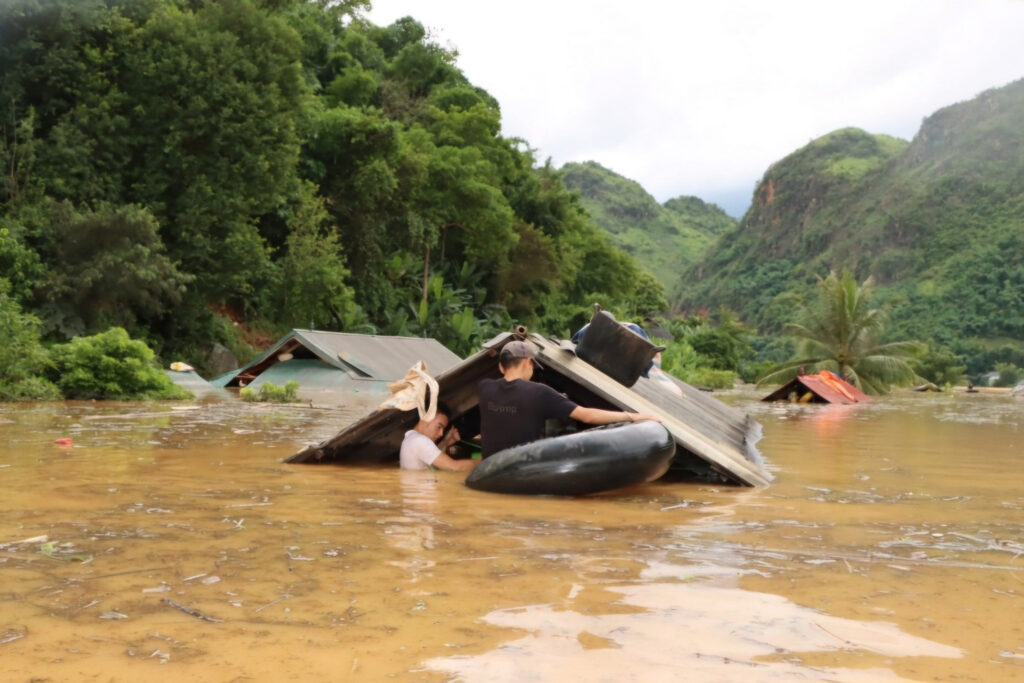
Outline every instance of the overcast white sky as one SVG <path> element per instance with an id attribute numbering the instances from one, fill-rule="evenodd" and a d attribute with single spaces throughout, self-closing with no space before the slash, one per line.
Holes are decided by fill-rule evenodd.
<path id="1" fill-rule="evenodd" d="M 823 134 L 849 125 L 910 140 L 925 117 L 938 109 L 1024 77 L 1024 0 L 707 0 L 700 2 L 661 0 L 515 0 L 375 0 L 368 19 L 382 26 L 409 14 L 425 25 L 439 43 L 459 50 L 458 64 L 472 83 L 489 91 L 501 104 L 504 135 L 524 138 L 543 160 L 549 156 L 558 167 L 569 161 L 593 160 L 639 183 L 660 201 L 691 194 L 718 203 L 736 216 L 745 209 L 755 185 L 769 165 Z"/>

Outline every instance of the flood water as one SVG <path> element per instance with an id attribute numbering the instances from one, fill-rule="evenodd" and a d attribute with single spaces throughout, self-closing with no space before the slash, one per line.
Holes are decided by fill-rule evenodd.
<path id="1" fill-rule="evenodd" d="M 522 498 L 470 491 L 457 474 L 282 464 L 280 459 L 329 435 L 363 410 L 257 406 L 240 402 L 0 404 L 0 680 L 7 681 L 520 681 L 1024 681 L 1024 398 L 979 394 L 899 395 L 852 407 L 760 405 L 753 395 L 732 394 L 724 399 L 750 412 L 765 428 L 760 447 L 776 480 L 763 490 L 692 483 L 657 484 L 581 499 Z"/>

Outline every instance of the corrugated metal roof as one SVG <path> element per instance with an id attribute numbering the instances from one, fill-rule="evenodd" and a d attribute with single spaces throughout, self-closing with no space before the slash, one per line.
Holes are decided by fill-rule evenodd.
<path id="1" fill-rule="evenodd" d="M 213 395 L 218 395 L 231 398 L 232 394 L 213 384 L 204 379 L 193 370 L 183 372 L 170 370 L 165 370 L 166 373 L 174 383 L 185 388 L 190 391 L 197 397 Z"/>
<path id="2" fill-rule="evenodd" d="M 619 408 L 658 415 L 681 448 L 702 460 L 728 479 L 748 485 L 766 485 L 772 478 L 764 469 L 755 445 L 761 434 L 760 425 L 740 411 L 677 380 L 676 384 L 689 389 L 681 398 L 659 389 L 654 381 L 639 382 L 631 388 L 624 386 L 576 356 L 570 344 L 559 344 L 532 334 L 529 339 L 540 347 L 539 362 L 557 370 Z"/>
<path id="3" fill-rule="evenodd" d="M 424 361 L 432 374 L 438 374 L 462 362 L 459 357 L 434 339 L 425 338 L 373 335 L 295 329 L 283 337 L 247 365 L 228 376 L 218 377 L 216 383 L 226 386 L 238 385 L 240 379 L 249 384 L 269 368 L 279 363 L 278 356 L 289 352 L 295 359 L 316 358 L 352 378 L 390 382 L 402 378 L 410 367 L 420 360 Z"/>
<path id="4" fill-rule="evenodd" d="M 841 405 L 868 402 L 872 401 L 871 397 L 855 386 L 843 380 L 834 374 L 823 370 L 829 375 L 825 376 L 821 373 L 806 375 L 800 375 L 773 392 L 763 400 L 768 401 L 787 400 L 791 392 L 798 391 L 798 385 L 810 391 L 818 398 L 829 403 Z"/>
<path id="5" fill-rule="evenodd" d="M 871 397 L 866 394 L 856 387 L 833 375 L 830 380 L 816 375 L 804 375 L 795 378 L 804 386 L 831 403 L 838 404 L 848 404 L 872 401 Z"/>
<path id="6" fill-rule="evenodd" d="M 319 392 L 335 392 L 358 393 L 362 392 L 379 393 L 383 399 L 389 394 L 387 387 L 388 382 L 393 380 L 378 380 L 359 377 L 353 378 L 349 373 L 340 371 L 335 367 L 316 359 L 295 359 L 279 362 L 267 368 L 247 386 L 256 389 L 268 381 L 280 387 L 293 380 L 299 383 L 299 397 L 311 398 Z"/>
<path id="7" fill-rule="evenodd" d="M 461 362 L 461 358 L 434 339 L 426 338 L 356 334 L 306 330 L 294 330 L 298 337 L 302 339 L 310 350 L 320 350 L 317 354 L 326 362 L 342 367 L 351 374 L 372 379 L 391 381 L 402 378 L 410 367 L 418 360 L 423 360 L 432 374 L 438 374 Z"/>

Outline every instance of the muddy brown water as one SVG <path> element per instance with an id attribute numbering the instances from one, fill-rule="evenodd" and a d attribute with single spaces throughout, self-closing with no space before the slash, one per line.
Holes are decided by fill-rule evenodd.
<path id="1" fill-rule="evenodd" d="M 363 406 L 335 409 L 255 406 L 222 399 L 176 404 L 77 403 L 0 405 L 0 675 L 3 681 L 382 681 L 890 681 L 1024 681 L 1024 399 L 980 394 L 899 395 L 854 407 L 765 405 L 744 393 L 724 398 L 746 410 L 765 426 L 761 447 L 776 481 L 761 490 L 693 483 L 658 484 L 582 499 L 510 497 L 467 490 L 458 475 L 382 468 L 283 465 L 281 459 L 362 413 Z"/>

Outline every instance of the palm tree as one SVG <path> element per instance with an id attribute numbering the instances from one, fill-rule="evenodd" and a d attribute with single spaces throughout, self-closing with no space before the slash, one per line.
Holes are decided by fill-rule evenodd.
<path id="1" fill-rule="evenodd" d="M 802 369 L 808 372 L 830 370 L 868 393 L 878 394 L 887 392 L 892 385 L 905 385 L 920 379 L 906 360 L 924 351 L 924 346 L 917 342 L 895 342 L 880 344 L 878 340 L 883 330 L 886 316 L 882 309 L 869 307 L 874 282 L 870 277 L 859 286 L 851 273 L 844 271 L 840 277 L 833 271 L 825 278 L 818 278 L 818 301 L 812 306 L 801 304 L 801 322 L 787 324 L 787 328 L 798 342 L 797 358 L 779 365 L 759 380 L 759 384 L 790 380 Z"/>

